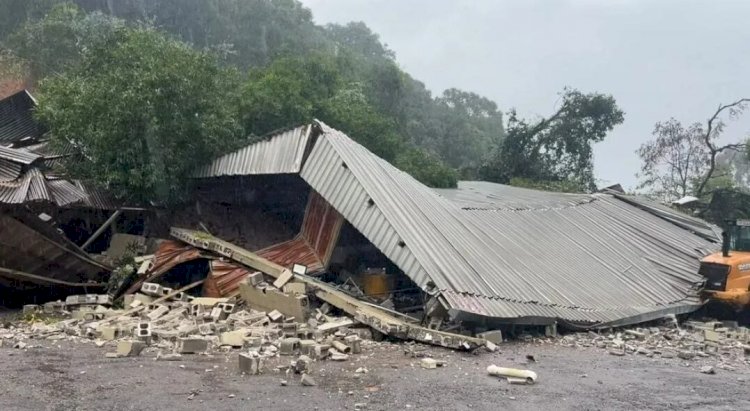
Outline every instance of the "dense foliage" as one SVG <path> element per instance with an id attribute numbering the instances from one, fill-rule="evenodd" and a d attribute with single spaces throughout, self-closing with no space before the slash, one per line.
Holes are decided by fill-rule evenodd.
<path id="1" fill-rule="evenodd" d="M 584 94 L 576 90 L 568 89 L 562 93 L 560 107 L 552 116 L 535 121 L 531 121 L 520 118 L 515 112 L 511 110 L 505 139 L 500 142 L 493 155 L 481 170 L 481 177 L 487 180 L 507 183 L 514 179 L 538 181 L 548 186 L 560 188 L 567 191 L 574 187 L 578 191 L 596 190 L 593 172 L 593 144 L 603 140 L 609 131 L 624 120 L 624 113 L 620 110 L 612 96 L 596 93 Z"/>
<path id="2" fill-rule="evenodd" d="M 134 136 L 138 129 L 113 130 L 124 125 L 140 105 L 147 110 L 140 116 L 154 117 L 155 110 L 174 110 L 174 121 L 155 128 L 165 136 L 172 131 L 175 136 L 194 128 L 203 133 L 217 126 L 220 134 L 208 136 L 191 149 L 207 144 L 212 148 L 192 157 L 185 150 L 169 161 L 176 161 L 181 155 L 192 159 L 176 168 L 162 188 L 157 187 L 155 165 L 133 162 L 139 182 L 131 184 L 96 167 L 86 175 L 83 164 L 73 168 L 82 177 L 89 176 L 121 189 L 119 194 L 148 199 L 174 197 L 180 190 L 174 179 L 217 150 L 232 145 L 236 139 L 234 121 L 242 128 L 241 135 L 255 136 L 317 118 L 341 130 L 383 158 L 427 184 L 436 187 L 454 187 L 458 179 L 479 179 L 561 190 L 588 190 L 593 188 L 592 144 L 601 140 L 612 127 L 622 121 L 622 114 L 611 97 L 566 90 L 560 111 L 540 122 L 521 119 L 511 110 L 506 138 L 504 116 L 495 102 L 471 92 L 451 88 L 434 97 L 426 87 L 399 68 L 393 52 L 363 23 L 321 26 L 314 24 L 311 12 L 295 0 L 74 0 L 0 0 L 0 9 L 9 11 L 0 17 L 0 41 L 8 67 L 29 67 L 32 83 L 53 75 L 43 86 L 41 118 L 66 138 L 73 138 L 75 116 L 112 115 L 109 127 L 77 139 L 111 144 Z M 209 76 L 208 64 L 219 78 L 205 79 L 207 87 L 216 86 L 202 101 L 204 106 L 176 107 L 191 99 L 187 94 L 168 103 L 159 96 L 148 96 L 155 91 L 179 86 L 168 84 L 157 85 L 156 81 L 174 81 L 178 76 L 170 62 L 148 55 L 149 49 L 131 48 L 135 61 L 149 61 L 155 71 L 147 87 L 141 82 L 94 90 L 86 84 L 104 84 L 110 74 L 92 70 L 103 59 L 102 71 L 115 55 L 106 55 L 98 45 L 103 39 L 116 50 L 128 33 L 164 33 L 159 40 L 203 59 L 200 74 Z M 131 79 L 140 78 L 144 65 L 124 64 L 113 76 Z M 233 87 L 227 87 L 227 70 L 218 67 L 233 67 L 248 75 Z M 211 119 L 222 126 L 194 121 L 178 125 L 192 109 L 199 119 Z M 81 101 L 92 96 L 90 111 L 62 103 Z M 96 107 L 107 98 L 122 101 L 113 107 Z M 101 164 L 114 159 L 105 155 L 101 158 L 85 157 Z M 225 117 L 234 112 L 225 103 L 236 102 L 233 121 Z M 223 92 L 227 96 L 221 103 L 213 97 Z M 203 92 L 196 86 L 188 92 Z M 105 130 L 115 136 L 104 137 Z"/>
<path id="3" fill-rule="evenodd" d="M 240 127 L 236 120 L 234 93 L 238 82 L 236 73 L 218 66 L 213 57 L 148 28 L 117 30 L 85 51 L 80 63 L 63 74 L 42 81 L 38 117 L 47 124 L 56 143 L 73 147 L 77 153 L 67 167 L 74 176 L 94 181 L 106 186 L 117 196 L 139 202 L 153 201 L 174 203 L 183 194 L 186 182 L 197 167 L 236 144 L 240 135 Z"/>

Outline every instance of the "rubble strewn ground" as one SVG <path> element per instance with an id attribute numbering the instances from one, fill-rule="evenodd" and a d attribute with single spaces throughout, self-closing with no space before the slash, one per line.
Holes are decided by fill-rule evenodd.
<path id="1" fill-rule="evenodd" d="M 114 350 L 117 342 L 108 342 L 98 348 L 92 340 L 29 339 L 25 349 L 0 348 L 0 360 L 4 366 L 0 410 L 126 410 L 130 409 L 229 410 L 263 409 L 276 410 L 355 410 L 392 410 L 549 409 L 551 403 L 558 410 L 715 409 L 735 410 L 750 409 L 750 398 L 747 394 L 750 373 L 745 369 L 730 371 L 716 369 L 714 376 L 700 373 L 700 366 L 705 360 L 678 361 L 640 355 L 613 356 L 595 347 L 566 347 L 549 340 L 503 343 L 499 352 L 477 355 L 433 347 L 399 343 L 366 341 L 362 353 L 345 362 L 312 362 L 311 374 L 316 386 L 301 386 L 300 380 L 275 367 L 290 365 L 290 357 L 275 357 L 266 364 L 266 371 L 259 375 L 242 375 L 238 370 L 236 351 L 184 356 L 174 361 L 157 361 L 156 352 L 146 351 L 137 357 L 107 359 L 102 352 Z M 487 375 L 486 366 L 492 364 L 531 369 L 540 375 L 536 385 L 512 385 Z M 405 352 L 416 351 L 445 362 L 443 367 L 427 370 L 420 366 L 421 359 Z M 526 355 L 533 355 L 536 361 L 531 364 Z"/>
<path id="2" fill-rule="evenodd" d="M 647 327 L 570 334 L 553 337 L 521 335 L 517 342 L 498 342 L 493 353 L 485 347 L 467 353 L 401 341 L 373 341 L 373 332 L 348 318 L 317 311 L 305 322 L 298 322 L 279 313 L 258 311 L 218 298 L 173 298 L 154 304 L 156 296 L 166 293 L 144 284 L 144 293 L 128 297 L 130 310 L 107 308 L 111 301 L 104 296 L 71 296 L 67 301 L 27 307 L 17 320 L 4 322 L 0 334 L 0 356 L 4 365 L 5 394 L 0 394 L 0 409 L 204 409 L 208 407 L 226 409 L 257 407 L 264 409 L 533 409 L 555 403 L 557 409 L 748 409 L 750 402 L 746 388 L 750 378 L 750 330 L 733 322 L 665 320 Z M 490 365 L 533 371 L 539 377 L 534 385 L 517 378 L 518 386 L 487 373 Z"/>

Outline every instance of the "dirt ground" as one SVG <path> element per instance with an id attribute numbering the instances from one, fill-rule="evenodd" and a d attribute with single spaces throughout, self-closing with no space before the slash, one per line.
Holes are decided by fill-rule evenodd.
<path id="1" fill-rule="evenodd" d="M 676 359 L 657 359 L 634 355 L 618 357 L 596 348 L 570 348 L 549 344 L 527 343 L 505 343 L 500 352 L 475 355 L 434 348 L 428 349 L 435 358 L 447 361 L 446 367 L 430 370 L 419 367 L 419 359 L 404 355 L 404 345 L 385 342 L 366 344 L 364 354 L 355 356 L 348 362 L 316 362 L 311 373 L 318 386 L 300 386 L 298 377 L 273 370 L 276 365 L 288 363 L 291 357 L 281 357 L 267 364 L 262 376 L 243 376 L 237 372 L 237 352 L 184 356 L 178 361 L 155 361 L 155 352 L 144 352 L 140 357 L 113 359 L 105 358 L 104 353 L 115 350 L 113 346 L 97 347 L 91 343 L 41 340 L 29 340 L 31 349 L 0 348 L 1 373 L 0 410 L 206 410 L 351 410 L 357 408 L 369 410 L 485 410 L 509 409 L 604 410 L 664 409 L 675 410 L 750 410 L 750 373 L 746 367 L 732 371 L 717 369 L 715 375 L 700 374 L 700 365 L 711 364 L 711 359 L 689 362 Z M 488 364 L 532 369 L 540 375 L 537 385 L 510 385 L 485 373 Z M 527 364 L 527 354 L 535 355 L 536 362 Z M 367 373 L 354 373 L 360 367 L 368 369 Z M 280 385 L 282 379 L 288 380 L 288 386 Z"/>

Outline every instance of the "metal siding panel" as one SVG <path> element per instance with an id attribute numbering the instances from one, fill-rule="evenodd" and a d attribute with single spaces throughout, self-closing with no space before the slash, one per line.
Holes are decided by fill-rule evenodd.
<path id="1" fill-rule="evenodd" d="M 304 157 L 305 150 L 311 137 L 311 125 L 306 125 L 272 135 L 268 138 L 252 144 L 233 152 L 220 157 L 208 165 L 199 169 L 195 176 L 199 178 L 207 178 L 212 177 L 269 174 L 281 174 L 296 173 L 300 171 Z"/>

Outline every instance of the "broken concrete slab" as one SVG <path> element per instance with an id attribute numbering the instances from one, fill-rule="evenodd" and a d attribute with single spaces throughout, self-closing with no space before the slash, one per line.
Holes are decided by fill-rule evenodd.
<path id="1" fill-rule="evenodd" d="M 204 339 L 198 338 L 178 338 L 175 349 L 178 353 L 185 354 L 191 354 L 200 353 L 204 352 L 208 350 L 208 341 Z"/>
<path id="2" fill-rule="evenodd" d="M 240 296 L 246 303 L 251 308 L 263 311 L 278 311 L 288 317 L 294 317 L 301 321 L 305 321 L 308 315 L 309 303 L 307 296 L 303 295 L 294 295 L 286 294 L 275 288 L 266 287 L 260 288 L 253 286 L 245 279 L 239 285 Z"/>

